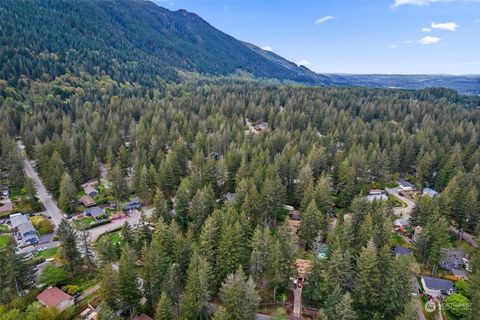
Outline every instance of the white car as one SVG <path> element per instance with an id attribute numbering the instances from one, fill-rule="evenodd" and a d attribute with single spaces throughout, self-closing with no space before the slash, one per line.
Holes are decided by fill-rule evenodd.
<path id="1" fill-rule="evenodd" d="M 48 249 L 47 247 L 41 247 L 36 250 L 39 252 L 44 251 Z"/>

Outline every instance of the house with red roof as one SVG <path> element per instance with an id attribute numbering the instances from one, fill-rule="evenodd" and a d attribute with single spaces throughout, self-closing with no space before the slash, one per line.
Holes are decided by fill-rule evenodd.
<path id="1" fill-rule="evenodd" d="M 74 298 L 56 287 L 49 287 L 42 292 L 37 296 L 37 300 L 46 307 L 54 307 L 60 312 L 66 309 L 74 304 Z"/>

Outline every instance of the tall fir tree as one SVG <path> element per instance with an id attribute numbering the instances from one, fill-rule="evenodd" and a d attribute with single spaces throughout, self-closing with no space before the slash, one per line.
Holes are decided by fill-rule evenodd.
<path id="1" fill-rule="evenodd" d="M 134 250 L 126 243 L 123 248 L 119 263 L 118 274 L 118 284 L 119 290 L 120 306 L 123 310 L 127 311 L 129 315 L 134 315 L 139 305 L 141 296 L 140 287 L 138 280 L 138 274 L 136 270 L 137 256 Z"/>
<path id="2" fill-rule="evenodd" d="M 60 185 L 59 190 L 60 196 L 59 194 L 58 205 L 65 213 L 69 214 L 73 213 L 77 203 L 76 194 L 76 189 L 74 184 L 70 175 L 66 172 L 63 176 Z"/>
<path id="3" fill-rule="evenodd" d="M 77 233 L 68 220 L 62 219 L 57 229 L 56 234 L 58 237 L 61 244 L 61 248 L 60 253 L 62 260 L 66 268 L 71 275 L 75 274 L 82 266 L 80 253 L 78 249 L 77 237 Z"/>

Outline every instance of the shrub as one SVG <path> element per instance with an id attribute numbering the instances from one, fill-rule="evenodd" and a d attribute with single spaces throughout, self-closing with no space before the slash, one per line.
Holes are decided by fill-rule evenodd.
<path id="1" fill-rule="evenodd" d="M 470 284 L 463 280 L 460 280 L 455 283 L 456 292 L 461 294 L 465 296 L 465 297 L 469 297 L 469 294 Z"/>
<path id="2" fill-rule="evenodd" d="M 73 295 L 79 292 L 80 291 L 80 287 L 76 285 L 67 285 L 63 287 L 63 290 L 66 291 L 69 295 Z"/>
<path id="3" fill-rule="evenodd" d="M 67 282 L 68 280 L 68 276 L 66 270 L 62 268 L 57 267 L 51 264 L 49 264 L 43 270 L 39 280 L 40 283 L 47 285 L 55 286 L 63 284 Z"/>
<path id="4" fill-rule="evenodd" d="M 444 303 L 445 308 L 451 313 L 455 316 L 460 317 L 460 318 L 464 317 L 469 313 L 470 307 L 470 303 L 468 299 L 464 296 L 461 294 L 457 293 L 451 295 L 447 297 Z"/>

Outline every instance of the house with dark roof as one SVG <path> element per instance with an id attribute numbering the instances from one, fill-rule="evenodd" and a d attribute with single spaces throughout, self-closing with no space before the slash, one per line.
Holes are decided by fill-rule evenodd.
<path id="1" fill-rule="evenodd" d="M 403 179 L 398 179 L 397 182 L 399 187 L 404 191 L 411 191 L 415 190 L 415 186 L 411 183 Z"/>
<path id="2" fill-rule="evenodd" d="M 84 190 L 85 194 L 91 197 L 93 197 L 97 195 L 98 193 L 97 189 L 91 184 L 87 184 L 86 186 L 85 184 Z"/>
<path id="3" fill-rule="evenodd" d="M 37 300 L 46 307 L 54 307 L 60 312 L 66 309 L 74 304 L 74 298 L 69 295 L 56 287 L 49 287 L 37 296 Z"/>
<path id="4" fill-rule="evenodd" d="M 426 276 L 421 276 L 421 282 L 426 294 L 427 294 L 435 298 L 443 296 L 449 295 L 455 292 L 454 284 L 452 281 L 439 278 Z"/>
<path id="5" fill-rule="evenodd" d="M 393 251 L 393 254 L 395 257 L 408 255 L 412 253 L 412 250 L 409 248 L 404 247 L 400 246 L 396 246 Z"/>
<path id="6" fill-rule="evenodd" d="M 95 206 L 84 210 L 84 216 L 93 218 L 96 220 L 101 220 L 106 218 L 106 215 L 104 211 L 99 207 L 97 206 Z"/>
<path id="7" fill-rule="evenodd" d="M 18 245 L 22 247 L 38 243 L 39 239 L 39 235 L 37 231 L 31 222 L 28 217 L 20 213 L 16 213 L 11 215 L 10 216 L 11 227 L 14 232 Z"/>
<path id="8" fill-rule="evenodd" d="M 440 260 L 439 265 L 442 269 L 452 272 L 455 270 L 461 270 L 470 269 L 469 260 L 469 254 L 463 250 L 459 249 L 455 249 L 443 248 L 441 251 L 443 258 Z"/>
<path id="9" fill-rule="evenodd" d="M 137 209 L 141 208 L 142 206 L 140 199 L 137 197 L 132 199 L 123 206 L 123 210 L 128 212 Z"/>

